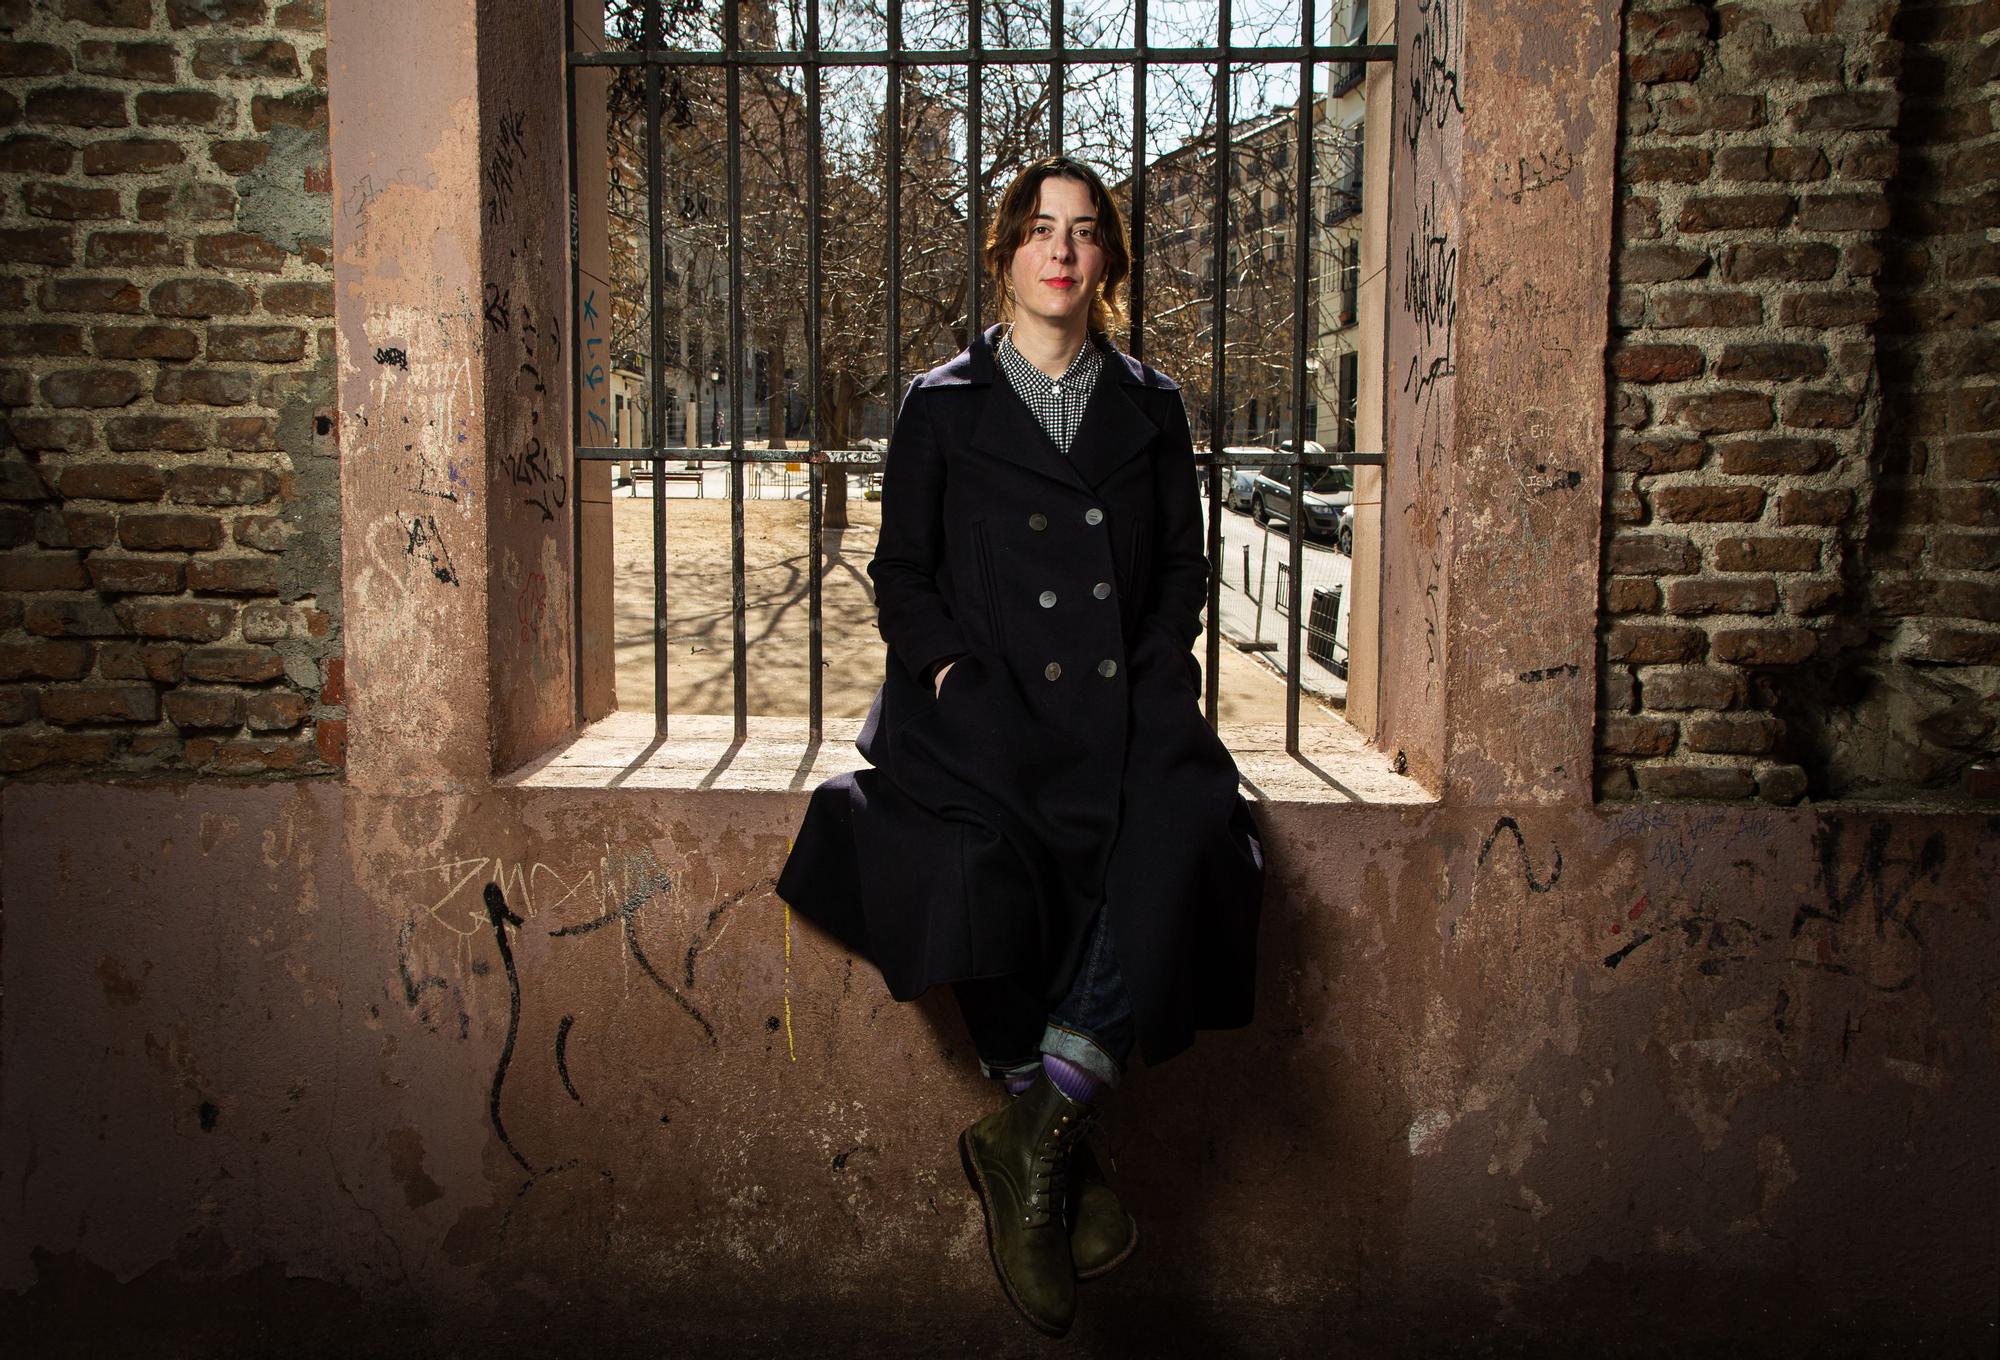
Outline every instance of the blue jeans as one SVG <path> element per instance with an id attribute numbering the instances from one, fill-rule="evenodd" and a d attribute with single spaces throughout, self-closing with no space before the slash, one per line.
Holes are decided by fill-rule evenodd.
<path id="1" fill-rule="evenodd" d="M 1075 976 L 1064 998 L 1043 1018 L 1026 989 L 1011 979 L 985 979 L 954 985 L 985 1075 L 998 1078 L 1031 1074 L 1040 1067 L 1042 1055 L 1054 1055 L 1085 1069 L 1107 1087 L 1116 1087 L 1136 1039 L 1133 1013 L 1118 964 L 1107 911 L 1099 908 Z M 1034 1053 L 1025 1053 L 1027 1027 L 1040 1019 L 1040 1037 Z"/>

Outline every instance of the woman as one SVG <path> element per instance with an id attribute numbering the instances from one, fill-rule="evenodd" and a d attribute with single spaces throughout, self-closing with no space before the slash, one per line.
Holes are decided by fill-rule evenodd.
<path id="1" fill-rule="evenodd" d="M 1197 1029 L 1241 1026 L 1250 1020 L 1262 857 L 1230 756 L 1198 712 L 1199 669 L 1192 655 L 1208 580 L 1189 429 L 1177 384 L 1109 344 L 1129 257 L 1122 218 L 1098 176 L 1080 161 L 1055 156 L 1026 169 L 1005 192 L 983 250 L 1006 319 L 907 390 L 887 454 L 879 548 L 870 566 L 888 658 L 884 682 L 857 743 L 871 767 L 817 789 L 777 889 L 782 898 L 874 961 L 899 1001 L 951 982 L 986 1075 L 1005 1079 L 1014 1099 L 961 1134 L 960 1155 L 985 1211 L 990 1252 L 1006 1294 L 1039 1330 L 1062 1336 L 1075 1314 L 1075 1281 L 1111 1270 L 1135 1249 L 1138 1234 L 1082 1139 L 1101 1094 L 1117 1085 L 1134 1046 L 1154 1065 L 1187 1048 Z"/>

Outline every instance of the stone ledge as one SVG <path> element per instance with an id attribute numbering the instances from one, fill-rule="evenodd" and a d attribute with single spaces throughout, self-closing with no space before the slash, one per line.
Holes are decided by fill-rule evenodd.
<path id="1" fill-rule="evenodd" d="M 588 726 L 568 742 L 495 781 L 501 787 L 806 792 L 827 778 L 864 765 L 852 744 L 861 724 L 851 718 L 827 724 L 819 746 L 811 747 L 803 718 L 751 717 L 745 742 L 733 742 L 731 718 L 719 714 L 672 718 L 666 739 L 655 738 L 653 714 L 621 711 Z M 1431 804 L 1437 800 L 1413 779 L 1392 773 L 1384 756 L 1348 727 L 1302 728 L 1302 758 L 1285 753 L 1283 724 L 1224 725 L 1220 733 L 1237 760 L 1248 799 L 1268 804 Z"/>

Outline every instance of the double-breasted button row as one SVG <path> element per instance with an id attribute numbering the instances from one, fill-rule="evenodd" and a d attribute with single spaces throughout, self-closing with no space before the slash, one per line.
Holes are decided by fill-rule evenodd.
<path id="1" fill-rule="evenodd" d="M 1045 590 L 1038 596 L 1038 603 L 1043 609 L 1052 608 L 1057 602 L 1057 594 L 1052 590 Z"/>
<path id="2" fill-rule="evenodd" d="M 1028 526 L 1032 531 L 1039 532 L 1046 530 L 1049 522 L 1047 515 L 1036 511 L 1028 517 Z M 1105 517 L 1102 508 L 1092 506 L 1087 509 L 1083 517 L 1086 524 L 1092 526 L 1100 525 Z"/>
<path id="3" fill-rule="evenodd" d="M 1116 676 L 1119 664 L 1113 659 L 1106 658 L 1098 663 L 1096 669 L 1101 676 L 1108 679 Z M 1043 672 L 1046 679 L 1052 682 L 1058 680 L 1062 674 L 1062 668 L 1059 662 L 1051 661 L 1045 667 Z"/>
<path id="4" fill-rule="evenodd" d="M 1108 598 L 1111 592 L 1111 587 L 1108 582 L 1100 581 L 1093 586 L 1092 593 L 1095 598 L 1101 600 Z"/>

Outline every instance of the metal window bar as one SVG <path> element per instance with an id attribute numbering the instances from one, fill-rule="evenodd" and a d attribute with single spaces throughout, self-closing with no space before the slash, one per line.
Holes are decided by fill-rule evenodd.
<path id="1" fill-rule="evenodd" d="M 822 511 L 826 475 L 880 460 L 872 451 L 824 448 L 819 401 L 823 133 L 819 116 L 822 74 L 828 67 L 881 66 L 887 73 L 887 354 L 890 398 L 900 396 L 903 377 L 901 294 L 902 77 L 909 67 L 963 66 L 967 77 L 966 133 L 968 264 L 965 317 L 967 342 L 978 333 L 982 310 L 982 75 L 986 65 L 1042 65 L 1050 71 L 1049 147 L 1054 154 L 1064 150 L 1064 88 L 1069 57 L 1063 0 L 1054 0 L 1049 48 L 986 48 L 981 0 L 967 0 L 967 47 L 913 50 L 903 46 L 903 0 L 887 0 L 887 49 L 826 50 L 821 41 L 821 0 L 808 0 L 806 42 L 801 50 L 748 50 L 741 46 L 740 0 L 725 0 L 722 50 L 665 47 L 660 0 L 645 0 L 638 50 L 578 51 L 566 26 L 565 90 L 571 163 L 571 288 L 578 269 L 575 129 L 576 71 L 589 67 L 643 67 L 645 90 L 650 391 L 647 447 L 585 445 L 578 413 L 571 420 L 576 461 L 660 462 L 714 452 L 669 442 L 663 323 L 666 268 L 660 127 L 663 69 L 678 66 L 723 66 L 726 81 L 729 262 L 729 353 L 733 728 L 738 741 L 747 736 L 747 627 L 743 467 L 748 463 L 798 461 L 794 450 L 745 449 L 742 422 L 743 289 L 740 110 L 740 71 L 749 66 L 800 67 L 808 84 L 808 212 L 809 720 L 814 743 L 822 737 L 823 567 Z M 1238 46 L 1232 42 L 1230 0 L 1220 0 L 1214 47 L 1153 48 L 1148 39 L 1148 0 L 1134 0 L 1134 46 L 1089 49 L 1094 64 L 1129 66 L 1134 76 L 1129 228 L 1135 243 L 1145 240 L 1147 75 L 1151 65 L 1214 65 L 1216 107 L 1211 252 L 1212 377 L 1208 452 L 1195 454 L 1209 492 L 1206 713 L 1213 726 L 1219 703 L 1222 467 L 1228 424 L 1226 349 L 1227 256 L 1234 147 L 1229 106 L 1231 74 L 1240 67 L 1297 62 L 1298 70 L 1296 213 L 1301 224 L 1311 221 L 1313 66 L 1323 63 L 1394 62 L 1394 44 L 1322 43 L 1314 36 L 1314 0 L 1302 0 L 1299 44 Z M 1287 518 L 1291 577 L 1302 579 L 1305 467 L 1381 464 L 1380 452 L 1308 460 L 1302 439 L 1311 233 L 1295 231 L 1290 455 L 1231 458 L 1232 465 L 1284 467 L 1290 471 L 1293 513 Z M 652 496 L 656 734 L 668 733 L 668 680 L 665 495 L 656 475 Z M 1286 747 L 1297 756 L 1301 610 L 1294 609 L 1287 638 Z M 1138 250 L 1129 282 L 1132 355 L 1145 354 L 1145 251 Z M 583 665 L 580 645 L 572 661 L 580 717 Z M 581 618 L 581 572 L 573 580 L 573 618 Z M 581 543 L 580 497 L 572 529 Z M 572 383 L 579 381 L 572 327 Z"/>

